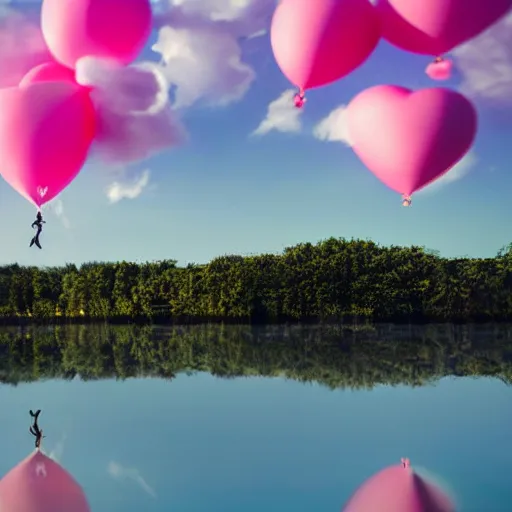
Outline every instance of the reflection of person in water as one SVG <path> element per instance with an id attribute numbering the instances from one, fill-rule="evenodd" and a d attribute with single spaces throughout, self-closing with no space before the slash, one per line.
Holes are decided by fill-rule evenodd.
<path id="1" fill-rule="evenodd" d="M 41 442 L 43 436 L 44 438 L 42 429 L 39 428 L 38 421 L 39 414 L 41 413 L 41 410 L 37 410 L 35 413 L 31 410 L 30 409 L 30 414 L 33 419 L 34 417 L 34 421 L 33 424 L 30 428 L 29 430 L 32 435 L 36 438 L 35 441 L 35 447 L 40 450 Z"/>
<path id="2" fill-rule="evenodd" d="M 42 231 L 43 225 L 45 222 L 42 217 L 42 215 L 40 211 L 38 211 L 36 218 L 36 220 L 32 223 L 31 227 L 33 228 L 37 228 L 37 230 L 36 234 L 32 239 L 30 243 L 30 247 L 31 247 L 35 244 L 39 249 L 43 249 L 42 248 L 40 244 L 39 237 Z"/>

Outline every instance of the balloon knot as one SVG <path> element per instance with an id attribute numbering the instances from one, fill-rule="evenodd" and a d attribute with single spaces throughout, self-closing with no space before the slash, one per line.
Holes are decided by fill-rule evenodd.
<path id="1" fill-rule="evenodd" d="M 434 60 L 435 63 L 438 63 L 443 61 L 444 60 L 442 56 L 437 56 Z"/>
<path id="2" fill-rule="evenodd" d="M 303 107 L 306 102 L 305 93 L 303 89 L 299 89 L 299 91 L 295 94 L 294 99 L 294 104 L 296 108 L 303 108 Z"/>
<path id="3" fill-rule="evenodd" d="M 405 469 L 411 468 L 410 467 L 410 460 L 407 458 L 401 458 L 402 467 Z"/>
<path id="4" fill-rule="evenodd" d="M 408 207 L 411 206 L 412 202 L 412 200 L 410 196 L 406 194 L 403 194 L 402 197 L 402 204 L 404 207 Z"/>

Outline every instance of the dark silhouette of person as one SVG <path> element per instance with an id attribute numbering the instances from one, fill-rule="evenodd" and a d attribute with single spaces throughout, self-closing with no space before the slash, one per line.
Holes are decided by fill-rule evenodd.
<path id="1" fill-rule="evenodd" d="M 41 410 L 37 410 L 35 413 L 31 410 L 29 411 L 31 416 L 34 420 L 33 424 L 29 429 L 30 433 L 36 438 L 35 441 L 35 446 L 38 450 L 40 447 L 42 438 L 44 438 L 43 434 L 43 430 L 39 428 L 38 422 L 38 418 L 41 412 Z"/>
<path id="2" fill-rule="evenodd" d="M 42 231 L 43 225 L 45 222 L 40 211 L 38 211 L 36 218 L 36 220 L 32 223 L 31 227 L 33 228 L 37 228 L 37 230 L 36 234 L 32 239 L 30 243 L 30 247 L 31 247 L 35 244 L 39 249 L 43 249 L 42 248 L 40 244 L 39 238 Z"/>

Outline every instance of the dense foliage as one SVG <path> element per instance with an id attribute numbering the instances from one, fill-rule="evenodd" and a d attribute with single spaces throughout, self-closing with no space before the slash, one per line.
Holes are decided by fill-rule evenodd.
<path id="1" fill-rule="evenodd" d="M 191 322 L 203 321 L 268 322 L 298 320 L 307 321 L 361 317 L 379 321 L 475 321 L 512 319 L 512 248 L 500 253 L 493 259 L 446 259 L 419 247 L 381 247 L 372 242 L 330 239 L 315 245 L 307 243 L 286 249 L 282 255 L 236 256 L 219 257 L 205 265 L 191 265 L 180 269 L 174 261 L 139 264 L 125 262 L 115 263 L 88 263 L 78 268 L 73 265 L 57 268 L 22 267 L 18 265 L 0 267 L 0 316 L 3 320 L 30 317 L 36 319 L 106 319 L 122 321 L 129 319 L 168 319 Z"/>
<path id="2" fill-rule="evenodd" d="M 354 330 L 338 326 L 270 326 L 264 327 L 213 325 L 180 327 L 116 326 L 105 324 L 58 326 L 48 328 L 32 326 L 0 329 L 0 383 L 13 384 L 41 379 L 72 379 L 78 376 L 84 380 L 112 378 L 153 377 L 172 379 L 180 372 L 206 371 L 223 378 L 260 375 L 271 377 L 279 376 L 304 382 L 317 382 L 330 388 L 370 388 L 380 384 L 421 386 L 445 376 L 492 376 L 512 385 L 512 326 L 507 324 L 454 326 L 447 324 L 412 326 L 381 325 Z"/>

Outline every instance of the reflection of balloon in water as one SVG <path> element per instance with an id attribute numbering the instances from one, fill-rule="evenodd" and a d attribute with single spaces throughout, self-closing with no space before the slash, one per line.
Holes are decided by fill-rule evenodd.
<path id="1" fill-rule="evenodd" d="M 49 49 L 55 58 L 64 65 L 74 68 L 77 61 L 82 57 L 87 56 L 111 59 L 127 64 L 134 61 L 144 46 L 151 32 L 152 20 L 150 0 L 43 0 L 41 15 L 41 24 L 44 37 Z"/>
<path id="2" fill-rule="evenodd" d="M 478 35 L 500 19 L 512 6 L 512 0 L 378 0 L 376 8 L 382 19 L 382 36 L 394 45 L 404 50 L 420 54 L 440 56 Z"/>
<path id="3" fill-rule="evenodd" d="M 25 87 L 0 90 L 0 147 L 1 175 L 19 193 L 38 207 L 54 198 L 75 178 L 87 158 L 89 149 L 95 134 L 95 112 L 87 90 L 73 84 L 64 82 L 43 82 L 31 84 Z"/>
<path id="4" fill-rule="evenodd" d="M 455 508 L 449 497 L 437 487 L 417 474 L 406 464 L 388 467 L 373 476 L 361 485 L 353 495 L 343 509 L 344 512 L 454 512 Z"/>
<path id="5" fill-rule="evenodd" d="M 276 61 L 285 76 L 300 89 L 307 89 L 322 86 L 337 80 L 351 73 L 365 61 L 375 48 L 380 37 L 380 29 L 379 20 L 375 10 L 367 0 L 282 0 L 277 7 L 273 17 L 271 28 L 271 43 Z"/>
<path id="6" fill-rule="evenodd" d="M 355 152 L 372 173 L 390 188 L 401 194 L 410 195 L 441 176 L 457 163 L 471 147 L 477 131 L 477 115 L 472 103 L 456 91 L 440 88 L 431 88 L 414 92 L 401 87 L 384 85 L 370 88 L 362 92 L 353 99 L 347 109 L 348 132 Z"/>
<path id="7" fill-rule="evenodd" d="M 36 451 L 15 467 L 0 480 L 0 511 L 4 512 L 91 512 L 86 497 L 80 486 L 69 473 L 53 460 L 40 452 Z"/>
<path id="8" fill-rule="evenodd" d="M 21 80 L 19 86 L 24 87 L 36 82 L 70 82 L 75 83 L 75 76 L 74 71 L 56 62 L 48 62 L 39 65 L 31 69 Z"/>

